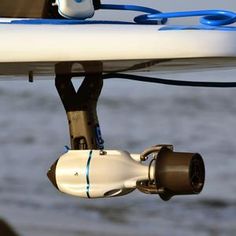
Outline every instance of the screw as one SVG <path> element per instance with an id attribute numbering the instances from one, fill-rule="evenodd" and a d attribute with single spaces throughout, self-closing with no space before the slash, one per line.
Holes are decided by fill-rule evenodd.
<path id="1" fill-rule="evenodd" d="M 106 152 L 104 150 L 100 150 L 100 153 L 98 154 L 102 155 L 106 155 Z"/>

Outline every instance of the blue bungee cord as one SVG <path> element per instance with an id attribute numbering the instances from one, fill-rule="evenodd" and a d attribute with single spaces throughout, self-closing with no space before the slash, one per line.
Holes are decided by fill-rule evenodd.
<path id="1" fill-rule="evenodd" d="M 163 13 L 157 10 L 150 8 L 140 6 L 132 5 L 121 5 L 105 4 L 101 4 L 101 5 L 100 9 L 109 10 L 120 10 L 137 11 L 146 13 L 148 14 L 140 15 L 134 18 L 134 22 L 138 24 L 164 24 L 171 18 L 195 17 L 201 16 L 200 21 L 201 24 L 209 26 L 223 26 L 232 24 L 236 22 L 236 13 L 234 12 L 223 10 L 207 10 L 191 11 L 175 12 L 171 12 Z"/>
<path id="2" fill-rule="evenodd" d="M 139 19 L 139 17 L 143 18 L 144 17 L 158 15 L 163 14 L 161 11 L 151 8 L 141 6 L 133 5 L 123 5 L 105 4 L 101 4 L 100 7 L 100 9 L 105 10 L 111 10 L 130 11 L 134 11 L 139 12 L 146 13 L 148 14 L 138 16 L 134 18 L 134 22 L 138 24 L 163 24 L 167 23 L 168 19 L 165 17 L 159 17 L 155 19 L 150 19 L 146 20 L 142 19 Z"/>
<path id="3" fill-rule="evenodd" d="M 105 4 L 101 4 L 99 9 L 104 10 L 112 10 L 143 12 L 144 14 L 139 15 L 134 18 L 134 22 L 119 21 L 97 20 L 79 20 L 74 18 L 72 19 L 33 19 L 17 20 L 13 20 L 9 23 L 14 24 L 96 24 L 100 23 L 105 24 L 148 24 L 157 25 L 155 24 L 163 25 L 171 18 L 196 17 L 200 17 L 200 24 L 204 27 L 217 27 L 217 29 L 227 30 L 232 31 L 236 31 L 236 27 L 228 26 L 236 22 L 236 13 L 231 11 L 223 10 L 206 10 L 192 11 L 170 12 L 163 13 L 160 11 L 152 8 L 134 5 L 125 5 Z"/>

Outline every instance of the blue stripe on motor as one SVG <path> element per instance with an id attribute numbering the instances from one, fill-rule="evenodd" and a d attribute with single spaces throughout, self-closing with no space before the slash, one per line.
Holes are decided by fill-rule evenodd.
<path id="1" fill-rule="evenodd" d="M 90 165 L 92 157 L 92 151 L 93 153 L 92 149 L 89 153 L 89 155 L 86 168 L 86 179 L 87 183 L 86 192 L 88 198 L 90 198 L 90 192 L 89 194 L 90 186 L 90 181 L 89 177 Z"/>

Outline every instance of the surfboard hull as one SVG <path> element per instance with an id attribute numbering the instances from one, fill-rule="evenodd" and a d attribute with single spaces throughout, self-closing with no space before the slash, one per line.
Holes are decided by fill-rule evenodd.
<path id="1" fill-rule="evenodd" d="M 116 72 L 126 72 L 130 73 L 141 72 L 157 72 L 165 74 L 172 73 L 178 73 L 198 71 L 204 70 L 229 69 L 236 68 L 236 58 L 188 58 L 186 59 L 179 59 L 157 60 L 126 60 L 120 61 L 116 60 L 112 61 L 100 61 L 103 66 L 103 73 Z M 18 62 L 16 63 L 0 63 L 0 79 L 3 79 L 9 76 L 13 76 L 22 77 L 30 75 L 39 76 L 55 76 L 55 67 L 59 62 Z M 85 72 L 83 68 L 79 63 L 80 62 L 73 61 L 73 73 L 78 74 Z M 59 73 L 64 73 L 68 72 L 62 69 Z M 91 68 L 91 72 L 97 72 Z"/>
<path id="2" fill-rule="evenodd" d="M 6 23 L 0 25 L 0 75 L 4 76 L 9 75 L 26 75 L 30 73 L 37 75 L 55 75 L 55 64 L 63 62 L 71 62 L 98 61 L 103 63 L 103 68 L 104 72 L 126 72 L 143 71 L 148 72 L 152 71 L 167 72 L 189 71 L 203 69 L 213 69 L 225 67 L 233 68 L 236 64 L 236 32 L 216 30 L 161 30 L 162 26 L 144 25 L 94 24 L 56 25 L 34 24 L 30 25 L 26 24 L 8 24 L 9 19 L 1 21 Z M 82 72 L 84 68 L 75 65 L 74 72 Z"/>

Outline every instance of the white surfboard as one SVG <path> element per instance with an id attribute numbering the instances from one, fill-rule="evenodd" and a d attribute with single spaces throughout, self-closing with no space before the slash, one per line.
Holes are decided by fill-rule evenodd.
<path id="1" fill-rule="evenodd" d="M 4 76 L 9 75 L 25 75 L 32 73 L 35 75 L 55 75 L 55 65 L 60 62 L 102 61 L 104 72 L 141 71 L 168 71 L 188 70 L 208 68 L 236 67 L 236 31 L 227 31 L 226 29 L 214 28 L 185 27 L 179 28 L 157 25 L 116 24 L 106 23 L 87 24 L 68 23 L 64 20 L 42 20 L 0 19 L 0 75 Z M 75 72 L 80 72 L 83 70 L 80 66 L 74 67 Z"/>

